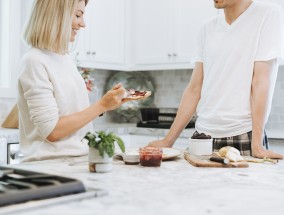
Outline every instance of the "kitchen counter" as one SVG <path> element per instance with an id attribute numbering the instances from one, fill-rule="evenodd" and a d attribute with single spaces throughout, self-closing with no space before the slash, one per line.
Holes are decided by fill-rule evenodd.
<path id="1" fill-rule="evenodd" d="M 136 127 L 136 123 L 108 123 L 98 124 L 94 123 L 94 129 L 97 130 L 105 130 L 112 131 L 119 134 L 137 134 L 154 135 L 165 136 L 169 130 L 170 129 L 166 129 L 146 128 Z M 266 129 L 266 132 L 268 136 L 268 138 L 273 139 L 284 139 L 284 132 L 280 129 Z M 188 129 L 184 129 L 180 135 L 181 138 L 188 138 L 192 135 L 195 130 L 194 128 L 190 128 Z"/>
<path id="2" fill-rule="evenodd" d="M 105 130 L 109 132 L 111 131 L 116 133 L 119 134 L 135 134 L 148 135 L 152 135 L 165 136 L 169 130 L 169 129 L 144 128 L 142 128 L 136 127 L 136 123 L 104 123 L 102 124 L 94 124 L 94 130 Z M 19 142 L 19 130 L 17 129 L 12 129 L 0 128 L 0 138 L 2 137 L 6 138 L 8 143 L 12 143 Z M 274 138 L 279 139 L 284 139 L 284 132 L 280 130 L 267 130 L 268 137 L 272 139 Z M 190 128 L 188 129 L 184 129 L 180 135 L 179 137 L 182 138 L 190 138 L 195 130 L 194 128 Z"/>
<path id="3" fill-rule="evenodd" d="M 136 127 L 136 123 L 106 123 L 102 124 L 94 124 L 94 129 L 95 131 L 100 130 L 105 130 L 108 132 L 114 132 L 117 134 L 131 134 L 146 135 L 161 136 L 165 136 L 169 130 L 169 129 L 150 128 Z M 184 138 L 182 137 L 188 138 L 192 135 L 195 130 L 194 128 L 187 128 L 182 131 L 179 137 Z"/>
<path id="4" fill-rule="evenodd" d="M 150 135 L 154 135 L 165 136 L 167 133 L 169 129 L 165 129 L 147 128 L 142 128 L 136 127 L 136 123 L 104 123 L 102 124 L 95 124 L 94 126 L 94 130 L 96 131 L 101 130 L 105 130 L 108 132 L 114 132 L 118 134 L 133 134 Z M 0 128 L 0 138 L 4 138 L 6 139 L 8 143 L 12 143 L 19 142 L 19 129 L 14 129 Z M 180 137 L 187 137 L 187 138 L 191 136 L 194 130 L 195 129 L 184 129 L 181 134 Z"/>
<path id="5" fill-rule="evenodd" d="M 179 214 L 192 214 L 196 215 L 201 214 L 228 214 L 232 215 L 236 214 L 255 214 L 260 215 L 275 214 L 279 214 L 283 213 L 284 209 L 283 201 L 284 197 L 284 160 L 274 165 L 269 163 L 261 164 L 250 163 L 249 168 L 198 168 L 192 166 L 181 156 L 174 160 L 162 162 L 161 167 L 156 168 L 126 165 L 119 159 L 115 159 L 113 163 L 114 165 L 112 172 L 100 174 L 96 173 L 90 173 L 88 170 L 87 157 L 70 158 L 66 158 L 19 164 L 15 166 L 35 171 L 38 171 L 67 176 L 79 179 L 83 181 L 86 187 L 91 188 L 102 189 L 107 192 L 107 195 L 95 198 L 91 198 L 48 206 L 13 213 L 13 214 L 30 215 L 46 215 L 63 213 L 68 214 L 99 214 L 110 215 L 114 214 L 129 215 L 154 215 L 161 214 L 166 215 Z M 277 149 L 284 154 L 284 148 L 282 147 Z"/>
<path id="6" fill-rule="evenodd" d="M 19 142 L 19 129 L 15 129 L 5 128 L 0 127 L 0 138 L 5 138 L 7 141 L 7 143 L 14 143 Z"/>

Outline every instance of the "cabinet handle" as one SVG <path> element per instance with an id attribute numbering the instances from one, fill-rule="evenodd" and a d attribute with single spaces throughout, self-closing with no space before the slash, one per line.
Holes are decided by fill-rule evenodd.
<path id="1" fill-rule="evenodd" d="M 172 54 L 170 53 L 167 54 L 168 57 L 172 57 Z"/>
<path id="2" fill-rule="evenodd" d="M 173 56 L 176 57 L 177 57 L 177 53 L 173 53 Z"/>
<path id="3" fill-rule="evenodd" d="M 88 55 L 90 55 L 92 53 L 89 51 L 85 53 Z"/>
<path id="4" fill-rule="evenodd" d="M 92 55 L 96 55 L 96 52 L 92 52 Z"/>

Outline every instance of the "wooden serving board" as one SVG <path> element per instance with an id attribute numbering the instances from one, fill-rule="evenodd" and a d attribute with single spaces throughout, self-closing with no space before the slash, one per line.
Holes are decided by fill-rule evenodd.
<path id="1" fill-rule="evenodd" d="M 1 126 L 1 127 L 6 128 L 16 128 L 14 129 L 18 128 L 19 123 L 18 120 L 18 108 L 16 104 L 6 118 Z"/>
<path id="2" fill-rule="evenodd" d="M 231 162 L 228 164 L 224 164 L 216 162 L 211 161 L 209 160 L 211 156 L 202 156 L 190 154 L 188 152 L 184 152 L 184 157 L 188 162 L 194 166 L 199 167 L 207 167 L 231 168 L 244 168 L 249 167 L 248 163 L 244 161 L 245 162 Z"/>

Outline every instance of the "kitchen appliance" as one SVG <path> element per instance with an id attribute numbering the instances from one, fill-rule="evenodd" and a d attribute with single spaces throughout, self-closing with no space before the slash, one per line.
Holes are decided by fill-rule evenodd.
<path id="1" fill-rule="evenodd" d="M 14 168 L 0 166 L 0 207 L 9 205 L 14 204 L 26 202 L 32 200 L 39 200 L 46 199 L 68 195 L 81 193 L 86 192 L 86 190 L 82 182 L 78 180 L 70 178 L 59 176 L 30 171 Z"/>
<path id="2" fill-rule="evenodd" d="M 169 129 L 171 126 L 176 116 L 177 112 L 177 108 L 140 108 L 141 118 L 142 120 L 137 123 L 137 127 L 154 128 L 158 128 Z M 186 127 L 187 128 L 194 128 L 195 126 L 195 117 L 193 117 Z"/>

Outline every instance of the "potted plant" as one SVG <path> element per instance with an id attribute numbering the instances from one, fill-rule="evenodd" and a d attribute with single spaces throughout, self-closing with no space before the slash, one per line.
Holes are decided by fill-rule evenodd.
<path id="1" fill-rule="evenodd" d="M 85 135 L 84 140 L 85 138 L 88 142 L 89 148 L 89 171 L 92 172 L 108 172 L 112 170 L 112 164 L 113 158 L 115 151 L 115 143 L 117 143 L 122 152 L 125 152 L 125 147 L 124 143 L 121 138 L 112 132 L 108 133 L 104 131 L 100 131 L 93 133 L 89 132 Z"/>

